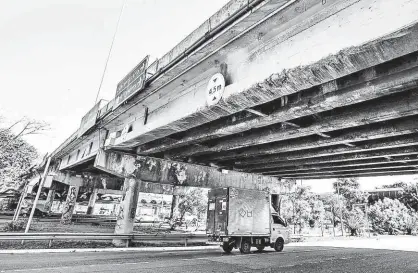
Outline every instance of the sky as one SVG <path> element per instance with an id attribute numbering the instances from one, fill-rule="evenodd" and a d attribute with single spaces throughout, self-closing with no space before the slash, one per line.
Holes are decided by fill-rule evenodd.
<path id="1" fill-rule="evenodd" d="M 26 139 L 43 153 L 50 152 L 76 131 L 84 114 L 93 107 L 107 56 L 116 27 L 123 0 L 0 0 L 2 7 L 0 11 L 0 80 L 1 86 L 0 115 L 10 122 L 26 116 L 31 118 L 48 122 L 53 130 L 43 135 Z M 228 0 L 178 0 L 174 1 L 160 0 L 127 0 L 99 97 L 109 100 L 114 97 L 117 83 L 138 63 L 147 55 L 151 56 L 151 62 L 156 58 L 162 56 L 225 4 Z"/>
<path id="2" fill-rule="evenodd" d="M 98 90 L 108 52 L 116 26 L 123 0 L 0 0 L 2 7 L 0 11 L 0 80 L 1 87 L 0 114 L 9 123 L 24 117 L 45 121 L 51 125 L 51 130 L 44 134 L 26 139 L 42 153 L 51 152 L 79 127 L 82 116 L 93 107 Z M 162 56 L 225 4 L 227 0 L 127 0 L 103 83 L 98 98 L 110 100 L 114 97 L 117 83 L 138 63 L 147 55 L 151 56 L 150 61 Z M 411 175 L 401 177 L 364 178 L 360 180 L 366 189 L 401 180 L 411 180 Z M 323 180 L 302 181 L 312 186 L 313 190 L 317 192 L 332 191 L 332 180 Z"/>

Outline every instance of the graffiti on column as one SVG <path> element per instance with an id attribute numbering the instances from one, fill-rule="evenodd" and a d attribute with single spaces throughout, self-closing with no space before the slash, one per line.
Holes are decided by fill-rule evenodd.
<path id="1" fill-rule="evenodd" d="M 44 209 L 46 212 L 50 212 L 51 210 L 52 205 L 54 200 L 55 190 L 51 190 L 51 188 L 48 193 L 47 199 L 44 205 Z"/>
<path id="2" fill-rule="evenodd" d="M 69 191 L 69 195 L 68 193 L 67 199 L 65 203 L 62 215 L 61 223 L 63 224 L 67 224 L 71 223 L 72 216 L 74 208 L 76 203 L 77 195 L 77 187 L 75 186 L 70 186 Z"/>
<path id="3" fill-rule="evenodd" d="M 120 230 L 122 228 L 122 224 L 124 219 L 124 203 L 126 198 L 127 190 L 125 190 L 126 184 L 125 182 L 122 198 L 120 202 L 120 209 L 117 218 L 116 230 Z"/>
<path id="4" fill-rule="evenodd" d="M 103 187 L 103 189 L 107 189 L 107 182 L 106 178 L 102 178 L 100 179 Z"/>
<path id="5" fill-rule="evenodd" d="M 129 200 L 129 221 L 134 221 L 135 217 L 136 208 L 137 204 L 133 204 L 132 200 Z M 132 199 L 134 196 L 136 191 L 137 183 L 131 183 L 130 181 L 129 186 L 130 198 Z"/>

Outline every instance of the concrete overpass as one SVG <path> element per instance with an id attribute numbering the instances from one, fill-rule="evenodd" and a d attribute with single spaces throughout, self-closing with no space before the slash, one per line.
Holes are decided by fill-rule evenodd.
<path id="1" fill-rule="evenodd" d="M 73 187 L 96 188 L 104 183 L 90 183 L 86 181 L 114 181 L 112 189 L 124 189 L 123 210 L 119 218 L 121 222 L 130 220 L 139 189 L 153 192 L 172 191 L 179 186 L 219 187 L 232 186 L 270 190 L 273 194 L 280 191 L 279 182 L 280 178 L 319 178 L 409 174 L 418 173 L 418 137 L 417 133 L 418 98 L 416 90 L 418 83 L 418 0 L 411 0 L 232 0 L 160 59 L 150 64 L 147 57 L 119 83 L 113 100 L 96 104 L 83 118 L 79 129 L 52 153 L 54 163 L 51 173 Z M 127 232 L 130 228 L 117 224 L 116 232 Z"/>

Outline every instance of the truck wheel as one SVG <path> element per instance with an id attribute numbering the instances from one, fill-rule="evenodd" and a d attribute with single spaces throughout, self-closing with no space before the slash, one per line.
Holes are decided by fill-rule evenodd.
<path id="1" fill-rule="evenodd" d="M 240 252 L 244 254 L 249 254 L 251 251 L 251 242 L 249 240 L 245 240 L 241 242 Z"/>
<path id="2" fill-rule="evenodd" d="M 229 244 L 228 242 L 224 242 L 222 246 L 222 250 L 223 249 L 225 253 L 231 253 L 231 250 L 232 252 L 234 246 Z"/>
<path id="3" fill-rule="evenodd" d="M 284 242 L 282 238 L 278 238 L 275 243 L 274 247 L 275 251 L 280 252 L 283 250 L 284 246 Z"/>
<path id="4" fill-rule="evenodd" d="M 262 252 L 264 250 L 265 246 L 257 246 L 257 248 L 258 252 Z"/>

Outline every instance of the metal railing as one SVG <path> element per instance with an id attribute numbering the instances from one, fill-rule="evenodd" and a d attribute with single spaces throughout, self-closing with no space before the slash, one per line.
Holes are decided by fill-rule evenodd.
<path id="1" fill-rule="evenodd" d="M 115 239 L 128 240 L 134 242 L 162 241 L 165 242 L 184 242 L 185 247 L 189 242 L 206 242 L 208 236 L 204 234 L 124 234 L 102 233 L 0 233 L 0 241 L 6 240 L 10 241 L 15 240 L 23 241 L 28 240 L 49 240 L 49 247 L 51 247 L 53 240 L 111 240 Z"/>

